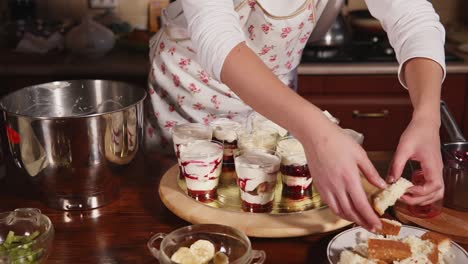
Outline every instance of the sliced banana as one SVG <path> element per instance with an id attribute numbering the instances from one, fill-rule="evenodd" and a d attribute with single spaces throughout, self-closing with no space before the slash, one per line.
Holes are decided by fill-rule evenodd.
<path id="1" fill-rule="evenodd" d="M 215 254 L 213 261 L 214 264 L 228 264 L 229 262 L 228 256 L 225 254 L 219 251 Z"/>
<path id="2" fill-rule="evenodd" d="M 206 240 L 198 240 L 190 246 L 190 250 L 193 255 L 197 257 L 201 262 L 199 263 L 208 263 L 214 257 L 215 253 L 215 248 L 213 244 L 210 241 Z"/>
<path id="3" fill-rule="evenodd" d="M 195 256 L 189 248 L 185 247 L 181 247 L 172 255 L 171 260 L 176 263 L 181 264 L 198 264 L 202 263 L 197 256 Z"/>

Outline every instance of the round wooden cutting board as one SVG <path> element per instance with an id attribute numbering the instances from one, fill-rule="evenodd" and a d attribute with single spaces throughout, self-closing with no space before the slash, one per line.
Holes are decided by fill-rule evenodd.
<path id="1" fill-rule="evenodd" d="M 404 223 L 412 223 L 420 226 L 427 229 L 444 234 L 452 238 L 454 241 L 462 243 L 468 243 L 468 212 L 462 212 L 447 208 L 444 207 L 441 214 L 432 218 L 422 218 L 414 217 L 408 210 L 406 205 L 402 203 L 397 203 L 395 206 L 396 215 L 399 220 Z"/>
<path id="2" fill-rule="evenodd" d="M 204 224 L 208 223 L 228 225 L 236 228 L 242 231 L 247 235 L 253 237 L 265 237 L 269 238 L 282 237 L 294 237 L 326 232 L 332 231 L 346 226 L 351 224 L 351 223 L 336 216 L 328 207 L 296 213 L 286 214 L 251 213 L 230 211 L 225 209 L 211 207 L 196 201 L 185 194 L 185 193 L 179 186 L 177 181 L 178 173 L 178 167 L 176 164 L 166 172 L 162 177 L 160 182 L 159 193 L 162 201 L 168 209 L 181 218 L 193 224 Z"/>

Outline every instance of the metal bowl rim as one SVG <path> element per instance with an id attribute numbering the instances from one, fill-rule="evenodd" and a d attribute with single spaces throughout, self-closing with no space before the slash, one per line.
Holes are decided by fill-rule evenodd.
<path id="1" fill-rule="evenodd" d="M 116 81 L 99 79 L 77 79 L 73 80 L 62 80 L 58 82 L 65 82 L 88 81 L 97 81 L 110 82 L 124 84 L 131 86 L 137 89 L 141 89 L 143 91 L 143 95 L 141 99 L 128 106 L 122 108 L 118 110 L 108 111 L 102 113 L 98 113 L 85 115 L 68 116 L 58 117 L 33 116 L 22 114 L 18 114 L 11 111 L 5 109 L 1 103 L 0 104 L 0 111 L 4 112 L 10 116 L 25 118 L 32 120 L 54 120 L 75 119 L 79 119 L 96 117 L 119 112 L 126 110 L 139 104 L 145 100 L 147 96 L 146 90 L 130 83 L 120 81 Z M 9 93 L 0 98 L 0 102 L 2 101 L 7 97 L 11 95 L 24 89 L 36 86 L 47 84 L 52 82 L 43 83 L 27 86 L 15 91 Z"/>

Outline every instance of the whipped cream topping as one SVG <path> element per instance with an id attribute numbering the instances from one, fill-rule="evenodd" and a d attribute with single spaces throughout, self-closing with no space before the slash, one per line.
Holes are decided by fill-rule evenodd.
<path id="1" fill-rule="evenodd" d="M 297 139 L 293 138 L 289 138 L 278 141 L 277 150 L 282 158 L 281 164 L 289 166 L 290 165 L 294 165 L 298 166 L 307 164 L 307 160 L 303 146 Z"/>
<path id="2" fill-rule="evenodd" d="M 250 132 L 244 131 L 240 132 L 238 136 L 238 148 L 245 150 L 253 150 L 260 149 L 273 150 L 276 148 L 278 137 L 277 131 L 267 130 L 254 130 Z"/>
<path id="3" fill-rule="evenodd" d="M 277 131 L 279 135 L 279 136 L 283 137 L 287 135 L 288 131 L 282 127 L 260 114 L 255 112 L 254 114 L 253 112 L 252 125 L 254 130 L 258 129 L 259 130 L 269 129 L 273 129 Z"/>
<path id="4" fill-rule="evenodd" d="M 185 124 L 179 125 L 174 128 L 172 132 L 172 137 L 175 144 L 181 144 L 190 142 L 194 140 L 211 140 L 212 136 L 212 128 L 199 123 L 187 123 Z"/>
<path id="5" fill-rule="evenodd" d="M 237 140 L 237 131 L 241 128 L 241 124 L 240 123 L 227 118 L 219 118 L 214 121 L 210 124 L 213 129 L 213 135 L 216 139 L 229 142 L 233 142 L 233 141 Z"/>

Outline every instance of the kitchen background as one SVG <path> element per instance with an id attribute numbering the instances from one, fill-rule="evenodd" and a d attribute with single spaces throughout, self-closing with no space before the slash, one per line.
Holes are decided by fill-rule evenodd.
<path id="1" fill-rule="evenodd" d="M 157 18 L 162 7 L 168 4 L 170 0 L 0 0 L 0 96 L 26 86 L 58 80 L 81 79 L 105 79 L 126 81 L 146 88 L 148 72 L 148 40 L 158 27 Z M 324 47 L 309 45 L 304 51 L 302 62 L 299 66 L 298 92 L 308 100 L 338 117 L 343 127 L 348 127 L 363 133 L 367 137 L 363 144 L 367 150 L 394 150 L 402 132 L 411 118 L 412 107 L 406 90 L 401 87 L 397 78 L 397 65 L 394 54 L 384 35 L 356 34 L 337 47 L 343 28 L 337 28 L 329 38 L 335 41 L 335 47 L 323 42 Z M 442 97 L 448 104 L 461 128 L 468 132 L 468 36 L 468 19 L 465 13 L 468 8 L 468 0 L 431 0 L 447 31 L 446 51 L 448 68 Z M 366 9 L 364 0 L 349 0 L 343 11 L 344 17 L 354 10 Z M 107 1 L 118 3 L 114 9 L 90 8 L 92 2 L 102 3 Z M 96 23 L 84 23 L 80 29 L 80 21 L 88 14 L 93 14 Z M 32 17 L 33 19 L 15 19 L 14 17 Z M 15 6 L 15 10 L 9 10 L 8 5 Z"/>
<path id="2" fill-rule="evenodd" d="M 85 14 L 90 11 L 97 13 L 103 11 L 97 10 L 93 10 L 89 8 L 89 4 L 90 0 L 42 0 L 37 2 L 37 11 L 40 17 L 55 19 L 79 19 Z M 151 0 L 120 0 L 118 6 L 115 10 L 118 16 L 135 26 L 141 28 L 147 28 L 148 22 L 148 5 Z M 456 24 L 464 20 L 468 23 L 468 19 L 465 14 L 468 7 L 467 1 L 463 0 L 433 0 L 432 3 L 439 14 L 444 25 L 449 25 Z M 348 6 L 349 10 L 366 8 L 364 0 L 349 0 Z M 8 1 L 5 0 L 0 2 L 0 9 L 4 14 Z M 164 2 L 164 0 L 159 1 Z"/>

